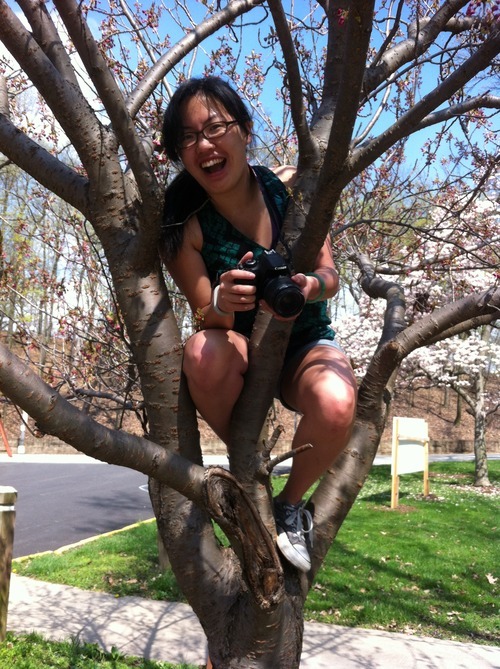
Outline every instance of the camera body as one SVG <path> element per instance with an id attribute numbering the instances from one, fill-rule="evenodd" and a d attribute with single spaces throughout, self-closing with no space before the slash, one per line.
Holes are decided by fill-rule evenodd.
<path id="1" fill-rule="evenodd" d="M 300 289 L 291 279 L 290 270 L 284 258 L 274 250 L 266 250 L 256 259 L 252 259 L 238 265 L 238 268 L 254 273 L 254 280 L 241 280 L 237 283 L 256 286 L 256 300 L 264 299 L 273 311 L 281 317 L 290 318 L 300 313 L 304 307 L 305 299 Z"/>

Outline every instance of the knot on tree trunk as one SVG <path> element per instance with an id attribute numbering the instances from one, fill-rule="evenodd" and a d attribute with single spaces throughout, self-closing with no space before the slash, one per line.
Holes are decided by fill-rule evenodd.
<path id="1" fill-rule="evenodd" d="M 281 601 L 284 594 L 284 575 L 275 544 L 258 511 L 249 496 L 231 473 L 220 467 L 211 467 L 206 470 L 204 485 L 204 492 L 206 508 L 211 517 L 221 528 L 228 538 L 241 563 L 244 578 L 259 607 L 267 610 Z"/>

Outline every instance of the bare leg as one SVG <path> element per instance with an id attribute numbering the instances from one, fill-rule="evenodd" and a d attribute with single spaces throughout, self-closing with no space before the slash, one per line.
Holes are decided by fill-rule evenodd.
<path id="1" fill-rule="evenodd" d="M 330 346 L 318 346 L 306 352 L 299 363 L 285 372 L 281 387 L 283 399 L 303 415 L 301 419 L 292 443 L 293 448 L 310 443 L 313 448 L 294 457 L 291 472 L 285 487 L 278 497 L 282 501 L 295 504 L 301 500 L 309 488 L 323 474 L 345 447 L 349 440 L 355 415 L 356 405 L 357 387 L 354 375 L 348 360 L 340 350 Z"/>
<path id="2" fill-rule="evenodd" d="M 186 343 L 184 352 L 183 369 L 186 376 L 191 397 L 197 409 L 217 435 L 226 443 L 228 442 L 231 413 L 243 387 L 245 374 L 248 366 L 248 353 L 247 338 L 235 332 L 220 329 L 207 329 L 194 334 Z"/>

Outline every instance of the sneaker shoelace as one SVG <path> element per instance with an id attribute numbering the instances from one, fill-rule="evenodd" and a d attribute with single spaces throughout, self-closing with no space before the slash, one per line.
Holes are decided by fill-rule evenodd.
<path id="1" fill-rule="evenodd" d="M 294 531 L 299 535 L 305 539 L 304 535 L 312 532 L 313 528 L 313 522 L 311 513 L 304 508 L 304 503 L 301 503 L 296 506 L 289 506 L 287 510 L 286 523 Z M 310 545 L 313 546 L 313 538 L 311 533 L 310 540 Z M 304 520 L 306 521 L 307 529 L 304 526 Z"/>

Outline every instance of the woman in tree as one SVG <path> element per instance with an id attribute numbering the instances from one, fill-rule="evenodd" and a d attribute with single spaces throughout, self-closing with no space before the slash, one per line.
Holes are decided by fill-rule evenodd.
<path id="1" fill-rule="evenodd" d="M 231 414 L 242 389 L 248 364 L 248 342 L 259 303 L 276 317 L 286 317 L 293 313 L 294 322 L 280 380 L 280 399 L 284 404 L 302 415 L 292 447 L 310 443 L 314 447 L 295 456 L 287 483 L 274 502 L 279 547 L 284 556 L 299 570 L 308 571 L 311 565 L 306 535 L 312 530 L 312 515 L 305 509 L 303 498 L 309 488 L 329 467 L 348 442 L 355 414 L 357 386 L 349 362 L 337 343 L 327 315 L 326 300 L 338 293 L 339 283 L 329 241 L 325 241 L 317 257 L 313 274 L 294 274 L 290 294 L 293 311 L 287 311 L 289 300 L 285 298 L 283 312 L 278 301 L 269 306 L 256 291 L 255 272 L 241 265 L 256 259 L 260 272 L 262 259 L 275 259 L 272 251 L 278 242 L 291 187 L 295 178 L 295 167 L 280 167 L 274 170 L 247 164 L 247 149 L 251 141 L 252 121 L 245 104 L 234 90 L 218 77 L 193 78 L 181 84 L 171 99 L 164 116 L 163 142 L 167 157 L 184 168 L 166 190 L 162 246 L 162 255 L 168 270 L 193 310 L 198 331 L 185 343 L 183 366 L 191 396 L 199 412 L 219 437 L 228 443 Z"/>

